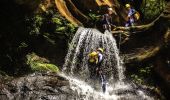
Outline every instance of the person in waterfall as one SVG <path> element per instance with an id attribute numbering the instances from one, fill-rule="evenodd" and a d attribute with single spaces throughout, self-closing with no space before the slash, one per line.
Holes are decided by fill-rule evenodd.
<path id="1" fill-rule="evenodd" d="M 125 26 L 127 27 L 131 26 L 135 26 L 134 25 L 135 20 L 139 20 L 140 15 L 133 7 L 132 8 L 130 4 L 127 4 L 125 5 L 128 10 L 127 22 L 126 22 Z"/>
<path id="2" fill-rule="evenodd" d="M 92 72 L 90 77 L 98 76 L 98 69 L 102 68 L 101 67 L 101 66 L 103 59 L 103 55 L 104 49 L 102 48 L 98 48 L 98 49 L 94 51 L 89 54 L 89 64 L 90 64 L 92 68 L 89 68 L 93 71 Z"/>
<path id="3" fill-rule="evenodd" d="M 102 90 L 104 94 L 106 91 L 106 78 L 103 72 L 101 67 L 103 60 L 103 55 L 104 49 L 102 48 L 98 48 L 97 50 L 90 53 L 89 56 L 89 60 L 90 64 L 94 65 L 91 67 L 94 67 L 93 71 L 94 69 L 93 73 L 96 74 L 92 77 L 97 76 L 98 77 L 102 86 Z"/>
<path id="4" fill-rule="evenodd" d="M 106 30 L 111 31 L 112 30 L 112 26 L 115 27 L 115 26 L 112 21 L 112 16 L 113 14 L 117 15 L 117 14 L 112 8 L 108 7 L 106 14 L 102 15 L 102 19 L 103 29 Z"/>

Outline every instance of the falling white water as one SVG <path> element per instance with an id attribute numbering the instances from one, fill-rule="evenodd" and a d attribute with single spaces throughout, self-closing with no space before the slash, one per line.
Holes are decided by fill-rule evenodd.
<path id="1" fill-rule="evenodd" d="M 104 59 L 102 64 L 102 68 L 105 72 L 109 78 L 111 78 L 115 81 L 120 81 L 124 79 L 125 78 L 123 72 L 124 72 L 124 68 L 122 66 L 115 40 L 110 33 L 106 31 L 105 34 L 103 34 L 97 30 L 96 29 L 86 28 L 79 28 L 74 37 L 70 45 L 67 56 L 66 57 L 64 66 L 63 71 L 64 69 L 67 73 L 68 72 L 73 75 L 78 74 L 83 77 L 85 78 L 84 76 L 88 76 L 86 78 L 88 78 L 90 73 L 89 71 L 91 71 L 88 62 L 88 54 L 93 51 L 100 47 L 104 48 Z"/>
<path id="2" fill-rule="evenodd" d="M 151 100 L 154 99 L 148 96 L 141 90 L 134 89 L 132 85 L 124 82 L 125 77 L 124 74 L 124 70 L 123 64 L 119 56 L 119 51 L 117 47 L 116 42 L 112 34 L 107 31 L 103 34 L 97 30 L 96 29 L 88 28 L 84 28 L 80 27 L 76 33 L 69 47 L 69 49 L 67 55 L 65 59 L 65 63 L 63 66 L 63 72 L 67 74 L 67 76 L 63 74 L 62 75 L 67 78 L 70 82 L 70 87 L 72 90 L 77 92 L 76 100 L 138 100 L 139 97 L 140 99 L 141 100 Z M 93 79 L 91 79 L 90 75 L 94 69 L 93 66 L 89 66 L 88 61 L 88 54 L 93 51 L 100 47 L 104 49 L 104 55 L 103 53 L 104 59 L 101 66 L 101 67 L 108 80 L 107 90 L 106 94 L 103 94 L 100 88 L 101 88 L 101 84 L 97 81 Z M 99 87 L 97 89 L 93 89 L 97 87 Z M 69 74 L 70 77 L 68 77 L 68 74 Z"/>
<path id="3" fill-rule="evenodd" d="M 112 44 L 114 48 L 115 57 L 117 62 L 116 64 L 118 65 L 116 65 L 118 69 L 118 76 L 119 78 L 118 77 L 119 81 L 122 81 L 124 78 L 125 80 L 124 71 L 125 69 L 123 67 L 122 60 L 120 59 L 119 52 L 117 47 L 116 42 L 114 38 L 110 32 L 106 31 L 105 30 L 105 34 L 108 35 L 108 36 L 112 42 Z"/>

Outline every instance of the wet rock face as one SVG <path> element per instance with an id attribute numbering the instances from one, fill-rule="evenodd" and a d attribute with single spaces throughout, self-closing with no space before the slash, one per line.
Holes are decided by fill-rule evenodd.
<path id="1" fill-rule="evenodd" d="M 21 78 L 14 79 L 11 81 L 10 81 L 3 83 L 0 84 L 0 96 L 1 100 L 62 100 L 73 99 L 74 96 L 70 93 L 73 93 L 69 86 L 69 81 L 64 78 L 58 75 L 50 73 L 43 73 L 45 74 L 39 73 L 35 73 L 24 77 L 19 77 Z"/>

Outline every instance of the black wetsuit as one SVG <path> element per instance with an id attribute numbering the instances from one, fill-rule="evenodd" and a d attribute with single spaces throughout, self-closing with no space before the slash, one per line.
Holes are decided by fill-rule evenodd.
<path id="1" fill-rule="evenodd" d="M 102 17 L 102 21 L 103 27 L 106 31 L 107 30 L 111 31 L 112 20 L 112 16 L 108 14 L 104 14 Z"/>

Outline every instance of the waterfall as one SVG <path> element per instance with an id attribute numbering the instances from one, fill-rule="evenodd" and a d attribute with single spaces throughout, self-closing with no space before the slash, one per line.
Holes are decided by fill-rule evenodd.
<path id="1" fill-rule="evenodd" d="M 64 66 L 63 70 L 70 73 L 70 74 L 74 75 L 78 74 L 78 75 L 83 77 L 84 78 L 88 78 L 89 72 L 90 70 L 88 62 L 88 54 L 93 51 L 100 47 L 103 48 L 104 48 L 104 60 L 101 66 L 105 73 L 107 73 L 107 76 L 115 80 L 113 81 L 123 80 L 125 76 L 124 77 L 123 71 L 124 73 L 124 69 L 122 66 L 119 55 L 119 52 L 116 45 L 116 42 L 112 35 L 107 31 L 103 34 L 97 30 L 96 29 L 86 28 L 81 28 L 83 27 L 79 28 L 74 37 L 70 45 L 67 56 L 66 57 Z"/>
<path id="2" fill-rule="evenodd" d="M 127 100 L 135 100 L 139 98 L 142 100 L 152 100 L 152 98 L 148 96 L 142 91 L 139 89 L 134 89 L 134 88 L 131 84 L 127 83 L 124 82 L 125 79 L 123 63 L 122 62 L 119 55 L 119 51 L 117 47 L 116 41 L 110 32 L 107 31 L 103 34 L 99 31 L 95 29 L 90 28 L 86 28 L 80 27 L 77 31 L 70 44 L 69 45 L 69 49 L 67 55 L 65 59 L 65 63 L 63 66 L 63 76 L 67 78 L 70 82 L 70 86 L 73 90 L 78 92 L 77 93 L 76 100 L 114 100 L 120 99 Z M 107 85 L 107 93 L 103 94 L 101 90 L 100 82 L 97 81 L 99 80 L 90 79 L 91 70 L 94 69 L 89 66 L 88 61 L 88 54 L 100 47 L 105 49 L 103 55 L 104 59 L 101 66 L 103 72 L 106 76 L 108 84 Z M 98 87 L 98 89 L 94 88 Z"/>

